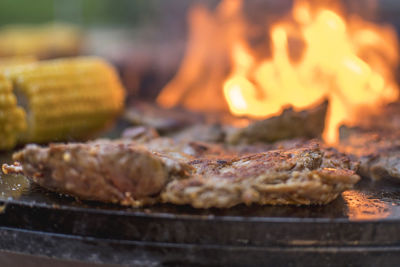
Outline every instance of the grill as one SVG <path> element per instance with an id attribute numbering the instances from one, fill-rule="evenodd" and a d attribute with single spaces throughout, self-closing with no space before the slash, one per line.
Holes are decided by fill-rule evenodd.
<path id="1" fill-rule="evenodd" d="M 137 208 L 80 200 L 70 196 L 51 192 L 29 181 L 23 176 L 1 175 L 0 180 L 0 266 L 112 266 L 338 266 L 395 266 L 400 260 L 400 193 L 399 181 L 389 179 L 375 180 L 365 177 L 351 190 L 345 191 L 335 200 L 327 205 L 296 206 L 240 205 L 227 209 L 196 209 L 187 205 L 159 204 Z M 187 107 L 184 103 L 175 109 L 167 111 L 156 104 L 156 97 L 176 74 L 183 54 L 188 28 L 185 18 L 190 7 L 195 6 L 199 1 L 182 1 L 174 0 L 167 4 L 153 1 L 157 6 L 160 20 L 155 28 L 145 26 L 136 30 L 139 36 L 149 34 L 151 40 L 130 39 L 124 31 L 112 33 L 95 29 L 89 46 L 83 48 L 83 53 L 92 52 L 109 60 L 116 66 L 126 90 L 127 107 L 124 119 L 119 118 L 118 125 L 102 135 L 111 138 L 120 137 L 123 130 L 133 123 L 154 127 L 163 135 L 172 135 L 178 132 L 191 135 L 194 140 L 197 128 L 184 132 L 194 125 L 206 125 L 206 132 L 218 140 L 227 133 L 220 130 L 228 124 L 234 125 L 258 120 L 232 112 L 232 103 L 223 102 L 222 107 L 211 105 L 205 110 Z M 354 1 L 344 4 L 348 10 L 374 22 L 389 22 L 398 30 L 400 23 L 397 18 L 398 5 L 393 1 Z M 250 23 L 255 24 L 267 13 L 272 23 L 286 13 L 292 1 L 256 1 L 243 7 Z M 340 134 L 344 141 L 348 137 L 351 149 L 352 133 L 365 134 L 364 129 L 341 127 Z M 63 19 L 65 6 L 80 11 L 79 5 L 55 4 L 55 12 Z M 232 78 L 230 83 L 217 79 L 220 100 L 225 102 L 222 88 L 233 89 L 226 86 L 237 81 Z M 12 163 L 10 151 L 0 153 L 0 162 Z M 398 101 L 389 105 L 386 101 L 387 115 L 399 109 Z M 250 35 L 248 42 L 255 46 L 265 41 Z M 321 137 L 323 125 L 312 127 L 318 134 L 311 133 L 312 137 Z M 6 148 L 24 144 L 14 136 Z M 205 1 L 208 8 L 215 9 L 221 1 Z M 195 81 L 187 87 L 202 88 L 202 76 L 198 85 Z M 38 134 L 35 140 L 47 142 L 48 137 Z M 312 109 L 308 107 L 302 113 L 307 120 Z M 41 51 L 39 59 L 60 56 L 48 55 Z M 221 72 L 224 79 L 230 78 L 228 69 Z M 103 49 L 102 44 L 112 39 L 107 45 L 116 49 Z M 288 108 L 287 113 L 295 117 L 297 110 Z M 371 122 L 366 120 L 358 124 L 369 128 Z M 324 119 L 328 103 L 322 101 Z M 123 2 L 120 7 L 132 7 L 137 5 Z M 63 128 L 61 132 L 68 137 L 74 137 Z M 192 92 L 187 92 L 181 98 L 187 100 Z M 387 154 L 398 148 L 384 148 Z M 387 119 L 397 125 L 397 117 Z M 255 82 L 250 79 L 238 87 Z M 373 125 L 374 129 L 381 127 L 378 121 Z M 379 173 L 379 177 L 387 178 L 387 173 Z M 210 126 L 210 122 L 217 124 L 216 130 Z M 287 138 L 299 137 L 290 133 Z M 368 170 L 360 175 L 367 176 Z M 371 120 L 379 121 L 379 116 Z M 28 58 L 29 62 L 37 59 Z"/>
<path id="2" fill-rule="evenodd" d="M 400 222 L 400 190 L 396 183 L 386 181 L 373 184 L 365 180 L 330 204 L 323 206 L 257 206 L 247 207 L 242 205 L 226 210 L 215 209 L 205 210 L 197 210 L 187 206 L 159 205 L 148 208 L 130 208 L 87 201 L 83 202 L 51 192 L 32 184 L 18 199 L 2 200 L 3 211 L 0 215 L 0 229 L 2 257 L 3 264 L 17 256 L 16 265 L 25 259 L 15 255 L 33 255 L 28 260 L 46 266 L 65 264 L 65 260 L 76 261 L 77 266 L 90 263 L 147 266 L 205 266 L 216 265 L 247 266 L 262 265 L 266 262 L 272 265 L 317 266 L 322 264 L 331 265 L 346 265 L 350 263 L 363 266 L 389 265 L 396 264 L 399 258 L 399 243 L 400 235 L 398 229 Z M 11 179 L 6 186 L 19 188 Z M 48 256 L 51 260 L 42 258 Z"/>

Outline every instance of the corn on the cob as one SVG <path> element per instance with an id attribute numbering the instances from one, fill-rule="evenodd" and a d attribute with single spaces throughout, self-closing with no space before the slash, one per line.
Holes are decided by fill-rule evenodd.
<path id="1" fill-rule="evenodd" d="M 78 54 L 82 40 L 80 31 L 75 26 L 64 24 L 55 24 L 51 23 L 49 24 L 37 25 L 33 26 L 29 25 L 8 25 L 0 28 L 0 56 L 34 56 L 43 59 L 55 58 L 62 56 L 73 56 Z"/>
<path id="2" fill-rule="evenodd" d="M 100 58 L 86 58 L 63 59 L 44 61 L 8 68 L 4 72 L 7 78 L 11 80 L 20 105 L 26 110 L 28 128 L 19 138 L 20 143 L 32 142 L 39 143 L 56 141 L 87 138 L 113 121 L 123 107 L 124 99 L 124 91 L 114 68 Z"/>
<path id="3" fill-rule="evenodd" d="M 33 56 L 14 56 L 12 57 L 0 57 L 0 71 L 1 71 L 7 68 L 24 64 L 32 63 L 38 60 Z"/>
<path id="4" fill-rule="evenodd" d="M 19 107 L 17 107 L 17 102 L 15 97 L 12 91 L 12 86 L 10 81 L 0 74 L 0 150 L 9 149 L 15 146 L 17 141 L 17 137 L 19 133 L 26 129 L 25 111 Z"/>

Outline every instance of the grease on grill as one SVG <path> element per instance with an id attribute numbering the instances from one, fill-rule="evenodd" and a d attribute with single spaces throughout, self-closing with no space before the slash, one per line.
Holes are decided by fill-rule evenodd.
<path id="1" fill-rule="evenodd" d="M 6 199 L 17 198 L 21 196 L 23 194 L 28 192 L 29 191 L 30 183 L 28 179 L 25 176 L 21 175 L 14 175 L 0 174 L 0 199 Z"/>
<path id="2" fill-rule="evenodd" d="M 364 193 L 353 190 L 342 192 L 342 196 L 346 203 L 347 207 L 347 212 L 349 220 L 376 220 L 385 218 L 392 214 L 392 207 L 387 203 L 383 201 L 376 198 L 372 198 Z"/>

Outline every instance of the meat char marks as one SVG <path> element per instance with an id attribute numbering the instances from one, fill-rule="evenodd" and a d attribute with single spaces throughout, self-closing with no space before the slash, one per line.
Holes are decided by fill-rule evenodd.
<path id="1" fill-rule="evenodd" d="M 362 176 L 371 178 L 377 180 L 384 178 L 389 178 L 395 180 L 400 180 L 400 142 L 399 138 L 400 134 L 400 102 L 396 102 L 387 105 L 381 109 L 379 113 L 370 115 L 362 116 L 356 127 L 341 126 L 340 131 L 340 142 L 339 149 L 349 155 L 354 159 L 361 162 L 359 172 Z"/>
<path id="2" fill-rule="evenodd" d="M 24 149 L 14 154 L 14 159 L 22 165 L 13 170 L 20 170 L 38 184 L 54 191 L 64 192 L 82 199 L 88 199 L 137 206 L 157 201 L 178 204 L 189 204 L 196 208 L 227 208 L 243 203 L 248 204 L 326 204 L 333 200 L 343 191 L 350 188 L 360 179 L 355 173 L 355 167 L 348 158 L 332 149 L 321 148 L 318 144 L 309 142 L 285 148 L 263 152 L 242 153 L 233 149 L 224 150 L 222 146 L 209 144 L 197 144 L 193 142 L 179 146 L 166 138 L 140 144 L 130 140 L 108 141 L 99 141 L 87 143 L 55 144 L 45 147 L 29 145 Z M 4 165 L 2 169 L 12 171 L 14 166 Z"/>
<path id="3" fill-rule="evenodd" d="M 400 131 L 386 132 L 370 131 L 357 128 L 348 128 L 342 127 L 341 131 L 340 150 L 348 154 L 356 160 L 360 161 L 359 175 L 377 180 L 384 178 L 400 179 L 400 141 L 398 138 Z"/>
<path id="4" fill-rule="evenodd" d="M 199 159 L 188 163 L 197 169 L 191 178 L 171 181 L 162 193 L 162 201 L 178 204 L 189 204 L 197 208 L 208 208 L 213 207 L 224 208 L 234 206 L 241 203 L 249 205 L 255 203 L 263 205 L 268 204 L 326 204 L 335 199 L 341 192 L 350 188 L 359 180 L 359 176 L 355 174 L 354 167 L 348 159 L 342 155 L 331 150 L 324 153 L 317 144 L 310 144 L 300 148 L 263 152 L 240 157 L 235 157 L 228 160 L 219 160 Z"/>
<path id="5" fill-rule="evenodd" d="M 170 163 L 160 156 L 156 156 L 145 148 L 132 143 L 104 141 L 86 143 L 52 144 L 48 147 L 42 147 L 35 145 L 29 145 L 13 155 L 13 159 L 20 163 L 24 174 L 40 185 L 53 191 L 65 193 L 84 199 L 117 203 L 135 206 L 140 205 L 152 196 L 157 194 L 162 190 L 169 179 L 175 175 L 184 176 L 185 171 L 184 166 L 177 161 Z M 14 172 L 13 167 L 3 165 L 3 171 Z"/>

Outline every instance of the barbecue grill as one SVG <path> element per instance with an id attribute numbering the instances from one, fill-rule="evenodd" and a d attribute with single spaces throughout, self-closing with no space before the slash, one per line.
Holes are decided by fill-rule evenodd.
<path id="1" fill-rule="evenodd" d="M 2 209 L 0 216 L 0 248 L 2 256 L 0 263 L 6 266 L 17 266 L 27 261 L 38 266 L 60 265 L 73 263 L 78 266 L 92 266 L 90 264 L 146 266 L 211 266 L 215 265 L 246 266 L 262 265 L 267 262 L 272 265 L 317 266 L 323 263 L 328 266 L 353 264 L 359 266 L 393 265 L 399 260 L 400 191 L 397 181 L 386 180 L 375 182 L 365 178 L 352 190 L 344 192 L 340 197 L 328 205 L 320 206 L 250 206 L 241 205 L 228 209 L 217 209 L 201 210 L 186 206 L 177 206 L 166 204 L 140 208 L 132 208 L 92 201 L 82 201 L 69 196 L 51 192 L 35 184 L 31 184 L 22 176 L 3 176 L 0 189 L 3 193 L 0 202 Z M 10 162 L 10 155 L 5 154 L 1 157 L 3 162 Z"/>
<path id="2" fill-rule="evenodd" d="M 29 183 L 24 176 L 0 175 L 0 266 L 66 266 L 72 264 L 79 266 L 298 266 L 394 266 L 400 261 L 400 189 L 398 181 L 387 179 L 373 181 L 366 176 L 351 190 L 343 192 L 338 198 L 328 205 L 297 206 L 241 205 L 226 209 L 196 209 L 187 205 L 158 204 L 153 206 L 136 208 L 83 200 L 49 191 L 33 183 Z M 190 7 L 196 2 L 173 1 L 169 4 L 153 1 L 158 5 L 163 28 L 150 33 L 158 37 L 136 47 L 123 33 L 94 31 L 91 45 L 84 48 L 107 58 L 117 66 L 127 90 L 128 103 L 139 106 L 141 100 L 154 102 L 156 96 L 175 73 L 183 55 L 186 23 L 184 19 Z M 374 22 L 389 22 L 398 28 L 400 23 L 392 12 L 399 9 L 394 1 L 369 1 L 362 9 L 359 1 L 345 4 L 347 8 Z M 256 20 L 267 8 L 272 18 L 278 17 L 287 11 L 292 1 L 257 1 L 246 7 Z M 102 49 L 101 42 L 111 36 L 119 36 L 127 45 L 121 45 L 122 40 L 112 43 L 117 49 Z M 127 124 L 125 120 L 103 135 L 105 137 L 118 137 Z M 11 152 L 1 152 L 0 161 L 11 163 Z M 64 18 L 61 4 L 56 4 L 55 13 Z M 171 114 L 174 130 L 182 126 L 180 121 L 175 125 L 176 116 Z M 207 1 L 208 7 L 215 8 L 219 1 Z M 80 10 L 78 6 L 70 5 L 74 11 Z M 181 29 L 166 37 L 175 28 Z M 190 118 L 197 121 L 197 113 Z M 203 122 L 210 120 L 208 113 Z M 166 131 L 171 126 L 167 120 Z"/>
<path id="3" fill-rule="evenodd" d="M 23 257 L 19 260 L 20 255 L 29 255 L 29 261 L 45 266 L 65 263 L 65 261 L 75 261 L 83 266 L 88 263 L 148 266 L 206 266 L 215 265 L 246 266 L 263 265 L 267 262 L 272 265 L 317 266 L 322 263 L 327 266 L 348 265 L 360 266 L 395 265 L 399 259 L 399 237 L 400 212 L 398 204 L 400 200 L 400 189 L 394 184 L 387 182 L 372 185 L 365 181 L 327 206 L 298 207 L 292 206 L 240 206 L 226 210 L 197 210 L 187 206 L 160 205 L 149 208 L 129 208 L 92 202 L 80 202 L 72 198 L 49 192 L 37 186 L 31 186 L 18 200 L 2 200 L 1 204 L 6 206 L 0 216 L 0 229 L 2 258 L 1 263 L 9 267 L 13 258 L 15 266 L 24 261 Z"/>

